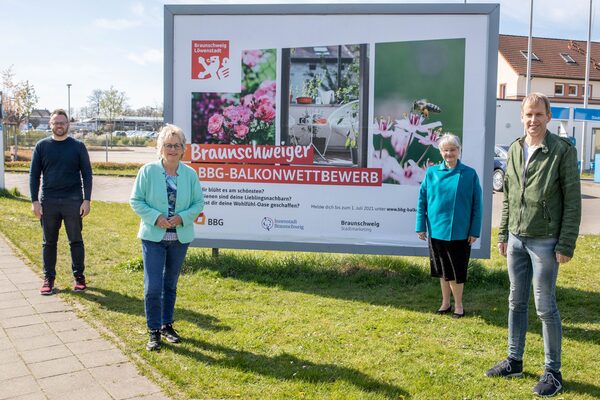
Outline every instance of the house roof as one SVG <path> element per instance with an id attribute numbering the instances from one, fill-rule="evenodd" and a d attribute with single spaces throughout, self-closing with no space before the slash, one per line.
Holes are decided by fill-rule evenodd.
<path id="1" fill-rule="evenodd" d="M 40 118 L 49 118 L 51 114 L 49 110 L 45 109 L 36 109 L 32 110 L 30 115 L 29 118 L 35 117 Z"/>
<path id="2" fill-rule="evenodd" d="M 536 77 L 547 77 L 580 80 L 585 80 L 586 50 L 587 43 L 583 41 L 533 37 L 532 42 L 532 52 L 538 57 L 540 61 L 532 60 L 531 67 L 531 76 Z M 527 67 L 528 36 L 499 35 L 499 52 L 519 75 L 526 75 Z M 600 81 L 600 43 L 592 41 L 591 46 L 590 80 Z M 567 63 L 560 53 L 568 54 L 574 62 Z"/>

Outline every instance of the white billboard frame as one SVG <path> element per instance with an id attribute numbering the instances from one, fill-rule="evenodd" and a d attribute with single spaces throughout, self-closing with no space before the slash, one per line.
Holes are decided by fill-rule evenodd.
<path id="1" fill-rule="evenodd" d="M 499 17 L 499 4 L 295 4 L 291 5 L 165 5 L 164 12 L 164 111 L 165 121 L 189 128 L 189 117 L 183 118 L 178 113 L 183 108 L 174 101 L 182 97 L 177 80 L 181 76 L 175 65 L 176 57 L 178 17 L 219 19 L 226 18 L 257 18 L 266 17 L 270 19 L 295 17 L 304 19 L 316 17 L 334 18 L 339 17 L 358 19 L 365 18 L 383 18 L 402 21 L 420 18 L 431 19 L 433 25 L 460 16 L 462 23 L 472 20 L 479 23 L 470 37 L 480 36 L 482 43 L 478 44 L 482 51 L 478 60 L 482 63 L 481 72 L 476 74 L 477 85 L 481 96 L 471 100 L 481 104 L 480 123 L 477 127 L 483 129 L 483 137 L 475 139 L 478 155 L 465 141 L 465 158 L 469 161 L 473 160 L 481 180 L 483 191 L 483 213 L 481 237 L 472 249 L 472 258 L 489 258 L 491 233 L 493 151 L 495 133 L 497 60 Z M 382 243 L 359 243 L 350 239 L 347 243 L 329 240 L 325 237 L 309 241 L 283 240 L 258 240 L 251 235 L 233 239 L 228 235 L 214 234 L 209 238 L 196 230 L 196 238 L 191 245 L 197 247 L 298 251 L 423 256 L 428 254 L 427 246 L 415 241 L 413 245 Z M 414 235 L 414 221 L 411 225 L 397 228 Z M 465 39 L 465 48 L 473 45 L 471 39 Z M 195 89 L 186 88 L 183 92 L 186 96 Z M 471 129 L 471 136 L 481 135 Z M 369 149 L 361 156 L 366 159 L 368 153 Z M 465 85 L 471 77 L 465 75 Z M 467 24 L 460 29 L 470 29 Z M 428 29 L 426 23 L 422 29 Z M 428 39 L 427 34 L 421 40 Z M 369 80 L 373 78 L 371 70 Z M 368 145 L 363 143 L 365 151 Z M 278 118 L 282 111 L 278 110 Z M 362 115 L 364 121 L 369 121 Z"/>

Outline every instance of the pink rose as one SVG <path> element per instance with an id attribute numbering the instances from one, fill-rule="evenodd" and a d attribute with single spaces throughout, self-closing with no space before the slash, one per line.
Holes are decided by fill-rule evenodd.
<path id="1" fill-rule="evenodd" d="M 272 107 L 273 107 L 273 103 L 271 98 L 269 96 L 265 95 L 258 97 L 255 98 L 255 102 L 258 106 L 263 105 L 268 105 Z"/>
<path id="2" fill-rule="evenodd" d="M 255 114 L 255 117 L 263 121 L 267 122 L 271 122 L 275 117 L 275 111 L 273 107 L 271 105 L 267 104 L 263 104 L 258 107 Z"/>
<path id="3" fill-rule="evenodd" d="M 239 138 L 240 139 L 244 139 L 248 133 L 250 131 L 249 130 L 248 126 L 244 125 L 236 125 L 234 129 L 235 133 L 235 136 Z"/>
<path id="4" fill-rule="evenodd" d="M 221 129 L 224 121 L 224 117 L 220 114 L 214 114 L 209 118 L 208 125 L 208 132 L 212 134 L 218 133 Z"/>
<path id="5" fill-rule="evenodd" d="M 245 124 L 249 122 L 252 117 L 252 111 L 248 108 L 244 106 L 240 105 L 241 106 L 230 106 L 225 109 L 223 115 L 228 119 L 234 124 L 236 124 L 240 122 Z"/>
<path id="6" fill-rule="evenodd" d="M 246 107 L 251 107 L 254 101 L 254 95 L 250 94 L 246 95 L 241 99 L 241 104 Z"/>

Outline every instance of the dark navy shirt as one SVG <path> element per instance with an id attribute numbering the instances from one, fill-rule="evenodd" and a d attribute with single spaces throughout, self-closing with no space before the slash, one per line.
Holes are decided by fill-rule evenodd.
<path id="1" fill-rule="evenodd" d="M 91 200 L 92 182 L 92 170 L 87 149 L 83 143 L 70 137 L 60 142 L 49 137 L 38 141 L 33 152 L 30 171 L 30 190 L 32 202 L 37 201 L 40 185 L 40 176 L 42 176 L 42 189 L 41 200 L 55 199 Z"/>

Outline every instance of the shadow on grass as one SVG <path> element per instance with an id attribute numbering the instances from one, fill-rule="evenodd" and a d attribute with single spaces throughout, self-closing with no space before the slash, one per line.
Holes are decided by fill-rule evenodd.
<path id="1" fill-rule="evenodd" d="M 216 365 L 245 372 L 253 373 L 271 377 L 281 380 L 298 381 L 316 384 L 326 384 L 338 381 L 344 381 L 368 393 L 377 393 L 391 399 L 410 398 L 409 394 L 401 388 L 390 384 L 380 382 L 357 370 L 332 364 L 317 364 L 285 353 L 271 357 L 241 350 L 237 350 L 199 340 L 186 338 L 184 343 L 191 345 L 187 347 L 168 345 L 173 352 L 191 358 L 208 365 Z M 223 357 L 215 358 L 203 353 L 202 351 L 218 353 Z"/>
<path id="2" fill-rule="evenodd" d="M 81 296 L 100 305 L 104 308 L 114 312 L 123 313 L 144 317 L 144 305 L 143 300 L 106 289 L 91 287 L 84 292 L 78 292 Z M 181 308 L 176 306 L 175 311 L 175 316 L 176 320 L 183 320 L 195 325 L 202 329 L 215 332 L 220 331 L 228 331 L 232 329 L 229 326 L 221 325 L 218 319 L 212 316 Z"/>
<path id="3" fill-rule="evenodd" d="M 565 394 L 567 394 L 575 392 L 583 395 L 584 394 L 590 395 L 594 398 L 600 398 L 600 387 L 595 385 L 565 379 L 564 384 L 565 390 Z"/>
<path id="4" fill-rule="evenodd" d="M 222 253 L 217 257 L 212 257 L 206 252 L 189 252 L 183 268 L 185 274 L 207 269 L 216 272 L 222 277 L 257 283 L 266 286 L 275 286 L 282 289 L 333 298 L 358 301 L 376 305 L 386 305 L 421 312 L 432 312 L 438 305 L 440 295 L 439 284 L 429 276 L 429 271 L 419 265 L 398 257 L 367 257 L 361 256 L 331 257 L 323 255 L 297 257 L 293 255 L 280 258 L 270 257 L 264 259 L 248 252 Z M 471 316 L 476 315 L 497 326 L 507 326 L 509 281 L 506 270 L 490 270 L 478 261 L 472 261 L 469 266 L 469 276 L 466 290 L 468 302 L 477 307 L 466 311 Z M 557 292 L 559 308 L 568 323 L 596 323 L 600 321 L 600 297 L 596 293 L 572 288 L 558 287 Z M 600 343 L 600 331 L 565 325 L 563 332 L 565 336 L 578 341 Z M 528 331 L 537 333 L 541 332 L 540 321 L 533 317 Z M 531 298 L 530 307 L 530 317 L 536 315 Z M 493 308 L 501 311 L 492 313 Z M 582 307 L 589 312 L 582 313 Z"/>
<path id="5" fill-rule="evenodd" d="M 0 190 L 0 197 L 7 198 L 11 200 L 15 200 L 21 202 L 30 202 L 30 199 L 23 197 L 23 196 L 17 188 L 13 188 L 9 190 L 2 188 Z"/>

